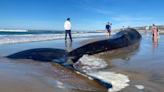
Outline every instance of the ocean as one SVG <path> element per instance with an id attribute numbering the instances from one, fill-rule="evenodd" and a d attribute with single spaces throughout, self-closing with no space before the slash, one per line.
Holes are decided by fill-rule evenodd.
<path id="1" fill-rule="evenodd" d="M 8 30 L 0 29 L 0 45 L 8 44 L 19 43 L 31 42 L 38 41 L 54 40 L 57 39 L 64 39 L 65 37 L 65 31 L 45 30 Z M 72 32 L 72 37 L 75 38 L 85 37 L 96 36 L 105 35 L 105 32 L 88 31 L 72 31 L 71 34 Z"/>

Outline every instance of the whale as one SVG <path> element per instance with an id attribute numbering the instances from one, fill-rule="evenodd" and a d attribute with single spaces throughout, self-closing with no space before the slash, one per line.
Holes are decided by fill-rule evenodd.
<path id="1" fill-rule="evenodd" d="M 31 59 L 41 61 L 50 62 L 54 62 L 66 67 L 69 69 L 82 74 L 86 76 L 86 77 L 90 77 L 101 84 L 107 89 L 108 89 L 112 88 L 112 84 L 108 83 L 105 82 L 100 79 L 96 78 L 93 76 L 87 75 L 86 73 L 79 70 L 73 67 L 74 63 L 76 63 L 82 56 L 86 54 L 91 55 L 97 54 L 103 52 L 114 50 L 126 47 L 131 46 L 137 43 L 141 43 L 140 42 L 142 38 L 142 37 L 139 32 L 135 29 L 131 28 L 127 28 L 127 29 L 122 30 L 119 32 L 115 34 L 115 35 L 108 39 L 92 42 L 88 44 L 84 45 L 69 52 L 68 52 L 65 50 L 54 48 L 40 48 L 32 49 L 24 51 L 19 52 L 5 57 L 12 59 Z"/>
<path id="2" fill-rule="evenodd" d="M 7 58 L 14 59 L 31 59 L 41 61 L 47 62 L 51 62 L 53 59 L 60 58 L 64 57 L 67 53 L 68 55 L 68 52 L 66 50 L 54 48 L 35 48 L 37 49 L 32 49 L 19 52 L 12 54 L 8 56 L 6 56 Z"/>

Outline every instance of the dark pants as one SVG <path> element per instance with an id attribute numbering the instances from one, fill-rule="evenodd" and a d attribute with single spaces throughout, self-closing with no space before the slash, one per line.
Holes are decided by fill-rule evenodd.
<path id="1" fill-rule="evenodd" d="M 65 30 L 65 41 L 67 38 L 67 33 L 68 33 L 71 41 L 72 41 L 71 32 L 71 30 Z"/>

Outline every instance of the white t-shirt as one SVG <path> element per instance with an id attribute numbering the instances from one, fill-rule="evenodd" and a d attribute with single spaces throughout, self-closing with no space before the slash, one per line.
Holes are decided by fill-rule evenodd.
<path id="1" fill-rule="evenodd" d="M 67 30 L 71 30 L 71 23 L 68 21 L 67 20 L 64 24 L 64 29 Z"/>

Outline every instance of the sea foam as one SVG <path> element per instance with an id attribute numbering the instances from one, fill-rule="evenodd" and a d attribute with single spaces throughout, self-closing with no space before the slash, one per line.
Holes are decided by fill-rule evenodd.
<path id="1" fill-rule="evenodd" d="M 118 74 L 113 72 L 108 71 L 98 70 L 96 69 L 101 69 L 107 67 L 108 64 L 102 59 L 95 56 L 83 55 L 84 56 L 80 58 L 74 65 L 75 68 L 81 71 L 86 72 L 87 75 L 92 76 L 99 79 L 104 82 L 111 84 L 112 84 L 113 87 L 109 89 L 108 88 L 108 92 L 114 92 L 119 91 L 129 85 L 130 84 L 126 83 L 130 81 L 128 77 L 128 76 L 122 74 Z"/>
<path id="2" fill-rule="evenodd" d="M 104 82 L 112 84 L 113 87 L 109 89 L 108 88 L 108 92 L 114 92 L 119 91 L 129 85 L 130 84 L 126 83 L 130 81 L 128 77 L 125 75 L 121 74 L 117 74 L 113 72 L 105 71 L 97 71 L 99 72 L 86 73 L 89 75 L 97 78 Z"/>
<path id="3" fill-rule="evenodd" d="M 83 54 L 82 58 L 79 59 L 78 62 L 77 61 L 74 65 L 75 68 L 79 68 L 81 71 L 86 72 L 95 71 L 95 70 L 107 67 L 108 64 L 102 59 L 94 56 L 84 55 Z M 79 66 L 81 67 L 78 67 Z"/>
<path id="4" fill-rule="evenodd" d="M 142 85 L 134 85 L 136 88 L 140 89 L 144 89 L 144 86 Z"/>
<path id="5" fill-rule="evenodd" d="M 8 44 L 19 43 L 28 42 L 41 41 L 52 40 L 59 39 L 63 39 L 65 38 L 65 34 L 27 34 L 23 35 L 0 35 L 0 45 Z M 105 33 L 78 33 L 76 34 L 72 34 L 72 37 L 75 38 L 83 37 L 92 36 L 101 35 L 105 35 Z"/>
<path id="6" fill-rule="evenodd" d="M 0 32 L 27 32 L 29 30 L 8 30 L 0 29 Z"/>

